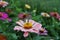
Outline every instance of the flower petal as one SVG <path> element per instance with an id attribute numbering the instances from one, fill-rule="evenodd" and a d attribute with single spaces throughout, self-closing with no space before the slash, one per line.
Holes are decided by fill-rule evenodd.
<path id="1" fill-rule="evenodd" d="M 40 30 L 42 26 L 41 24 L 36 22 L 33 26 L 33 29 Z"/>
<path id="2" fill-rule="evenodd" d="M 40 35 L 49 35 L 46 33 L 40 33 Z"/>
<path id="3" fill-rule="evenodd" d="M 23 26 L 24 22 L 25 21 L 20 20 L 19 21 Z"/>
<path id="4" fill-rule="evenodd" d="M 20 26 L 16 26 L 15 25 L 14 30 L 18 30 L 18 31 L 22 28 Z"/>
<path id="5" fill-rule="evenodd" d="M 30 30 L 28 31 L 31 32 L 39 34 L 39 30 L 32 29 Z"/>
<path id="6" fill-rule="evenodd" d="M 29 32 L 31 30 L 29 29 L 24 29 L 24 28 L 19 26 L 15 26 L 14 30 L 16 30 L 20 31 L 20 30 L 24 32 Z"/>
<path id="7" fill-rule="evenodd" d="M 29 32 L 30 30 L 31 29 L 26 29 L 22 27 L 18 26 L 15 26 L 14 30 L 20 30 L 24 32 Z"/>
<path id="8" fill-rule="evenodd" d="M 23 27 L 24 26 L 20 23 L 22 22 L 17 21 L 19 22 L 16 22 L 17 24 Z"/>
<path id="9" fill-rule="evenodd" d="M 26 37 L 30 34 L 27 32 L 26 32 L 22 35 L 25 37 Z"/>
<path id="10" fill-rule="evenodd" d="M 33 24 L 36 22 L 30 19 L 29 22 Z"/>

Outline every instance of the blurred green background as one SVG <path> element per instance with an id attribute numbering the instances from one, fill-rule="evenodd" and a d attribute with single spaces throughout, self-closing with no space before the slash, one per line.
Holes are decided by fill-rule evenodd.
<path id="1" fill-rule="evenodd" d="M 8 1 L 12 4 L 10 5 L 13 5 L 13 3 L 17 5 L 14 5 L 19 8 L 21 7 L 22 9 L 26 3 L 27 4 L 31 5 L 32 9 L 31 7 L 31 11 L 33 9 L 37 9 L 39 13 L 40 12 L 45 11 L 45 12 L 56 11 L 60 13 L 60 0 L 6 0 Z"/>
<path id="2" fill-rule="evenodd" d="M 38 11 L 58 11 L 59 13 L 60 9 L 60 0 L 20 0 L 20 3 L 24 4 L 27 3 L 31 5 L 33 9 L 37 8 Z"/>

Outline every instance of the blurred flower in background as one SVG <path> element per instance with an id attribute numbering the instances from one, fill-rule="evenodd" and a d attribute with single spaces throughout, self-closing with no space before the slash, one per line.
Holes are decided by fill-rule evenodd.
<path id="1" fill-rule="evenodd" d="M 45 28 L 41 28 L 39 32 L 40 32 L 40 35 L 47 35 L 47 30 L 46 32 Z"/>
<path id="2" fill-rule="evenodd" d="M 11 20 L 8 16 L 8 14 L 4 12 L 0 12 L 0 20 L 6 20 L 11 21 Z"/>
<path id="3" fill-rule="evenodd" d="M 31 18 L 31 15 L 29 14 L 24 13 L 20 13 L 19 15 L 18 13 L 18 17 L 21 19 Z"/>
<path id="4" fill-rule="evenodd" d="M 7 19 L 10 23 L 12 20 L 11 18 L 6 18 L 6 21 Z"/>
<path id="5" fill-rule="evenodd" d="M 8 2 L 0 0 L 0 7 L 4 7 L 8 5 Z"/>
<path id="6" fill-rule="evenodd" d="M 57 18 L 59 15 L 57 12 L 50 12 L 50 15 Z"/>
<path id="7" fill-rule="evenodd" d="M 51 16 L 47 13 L 43 12 L 40 14 L 44 17 L 49 17 Z"/>
<path id="8" fill-rule="evenodd" d="M 4 10 L 8 13 L 11 13 L 12 11 L 12 9 L 8 8 L 7 8 Z"/>
<path id="9" fill-rule="evenodd" d="M 4 19 L 8 18 L 8 14 L 7 14 L 4 12 L 0 12 L 0 19 L 2 20 L 6 20 Z"/>
<path id="10" fill-rule="evenodd" d="M 51 39 L 49 40 L 53 40 L 55 39 Z"/>
<path id="11" fill-rule="evenodd" d="M 0 40 L 7 40 L 6 36 L 1 34 L 0 35 Z"/>
<path id="12" fill-rule="evenodd" d="M 32 12 L 36 13 L 37 10 L 33 10 Z"/>
<path id="13" fill-rule="evenodd" d="M 60 16 L 59 13 L 55 12 L 50 12 L 50 15 L 60 20 Z"/>
<path id="14" fill-rule="evenodd" d="M 30 5 L 26 4 L 25 3 L 25 8 L 30 9 L 32 7 Z"/>
<path id="15" fill-rule="evenodd" d="M 24 22 L 24 21 L 20 20 L 16 22 L 17 24 L 21 26 L 16 26 L 14 27 L 14 30 L 17 30 L 17 31 L 23 31 L 24 32 L 24 35 L 22 36 L 27 37 L 28 36 L 29 32 L 37 33 L 38 34 L 46 35 L 47 34 L 47 32 L 45 33 L 45 29 L 44 30 L 42 29 L 42 24 L 38 23 L 33 20 L 30 19 L 28 20 L 26 19 L 26 21 Z M 42 31 L 42 33 L 39 32 Z M 43 33 L 43 34 L 42 33 Z"/>

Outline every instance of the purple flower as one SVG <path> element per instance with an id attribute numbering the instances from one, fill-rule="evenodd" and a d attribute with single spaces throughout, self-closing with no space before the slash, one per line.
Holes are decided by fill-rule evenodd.
<path id="1" fill-rule="evenodd" d="M 6 20 L 7 19 L 8 21 L 12 21 L 11 20 L 8 16 L 8 14 L 4 12 L 0 12 L 0 20 Z"/>
<path id="2" fill-rule="evenodd" d="M 5 12 L 0 12 L 0 19 L 2 20 L 4 20 L 9 17 L 8 16 Z"/>

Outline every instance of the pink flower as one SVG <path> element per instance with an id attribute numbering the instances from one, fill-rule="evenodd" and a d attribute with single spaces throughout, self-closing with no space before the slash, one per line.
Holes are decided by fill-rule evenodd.
<path id="1" fill-rule="evenodd" d="M 56 12 L 50 12 L 50 15 L 60 20 L 60 15 Z"/>
<path id="2" fill-rule="evenodd" d="M 22 19 L 26 18 L 26 15 L 22 13 L 21 13 L 17 16 L 21 19 Z"/>
<path id="3" fill-rule="evenodd" d="M 60 15 L 56 18 L 59 20 L 60 20 Z"/>
<path id="4" fill-rule="evenodd" d="M 50 12 L 50 15 L 57 18 L 59 15 L 57 12 Z"/>
<path id="5" fill-rule="evenodd" d="M 19 15 L 18 13 L 18 17 L 21 19 L 30 18 L 31 16 L 31 15 L 24 13 L 20 13 Z"/>
<path id="6" fill-rule="evenodd" d="M 22 36 L 27 37 L 29 33 L 30 32 L 31 32 L 35 33 L 40 34 L 40 30 L 42 29 L 42 25 L 41 24 L 34 21 L 30 19 L 31 20 L 26 20 L 26 22 L 25 22 L 21 20 L 17 21 L 16 23 L 21 26 L 16 26 L 15 25 L 14 30 L 21 31 L 25 32 L 24 33 L 24 35 Z M 44 29 L 44 31 L 45 31 L 45 30 Z"/>
<path id="7" fill-rule="evenodd" d="M 7 2 L 0 0 L 0 7 L 4 7 L 8 5 L 8 2 Z"/>

